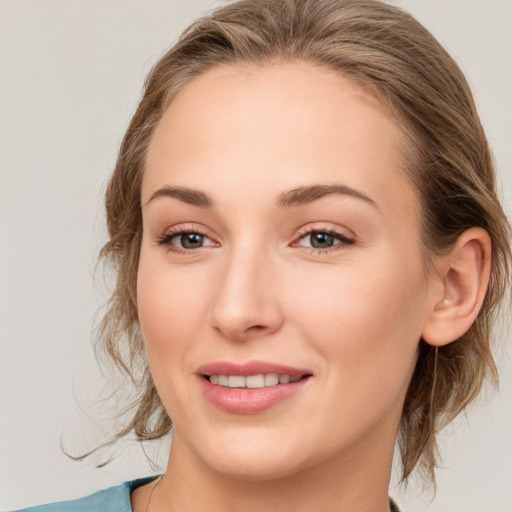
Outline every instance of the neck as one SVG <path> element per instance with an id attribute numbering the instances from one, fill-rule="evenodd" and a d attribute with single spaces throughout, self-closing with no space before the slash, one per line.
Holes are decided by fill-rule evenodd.
<path id="1" fill-rule="evenodd" d="M 389 512 L 388 490 L 394 442 L 379 451 L 359 448 L 350 453 L 323 461 L 288 476 L 265 480 L 247 480 L 221 474 L 209 467 L 194 454 L 180 436 L 174 433 L 167 471 L 152 498 L 149 512 L 203 510 L 211 512 L 233 512 L 241 510 L 245 512 L 265 512 L 277 508 L 305 512 L 320 510 L 324 512 L 357 511 L 362 512 Z"/>

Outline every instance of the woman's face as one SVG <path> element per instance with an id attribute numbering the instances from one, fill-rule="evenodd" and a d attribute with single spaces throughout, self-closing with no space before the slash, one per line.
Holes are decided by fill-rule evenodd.
<path id="1" fill-rule="evenodd" d="M 189 454 L 199 463 L 221 474 L 250 479 L 266 479 L 289 475 L 322 463 L 352 460 L 378 463 L 390 457 L 407 387 L 416 361 L 418 342 L 432 306 L 431 284 L 426 276 L 419 239 L 419 211 L 417 195 L 405 176 L 400 152 L 401 134 L 396 122 L 382 109 L 377 100 L 337 73 L 306 63 L 281 63 L 258 68 L 250 66 L 218 67 L 199 76 L 176 96 L 156 129 L 148 153 L 142 189 L 143 234 L 138 275 L 138 308 L 152 375 L 165 408 L 174 421 L 173 450 Z"/>

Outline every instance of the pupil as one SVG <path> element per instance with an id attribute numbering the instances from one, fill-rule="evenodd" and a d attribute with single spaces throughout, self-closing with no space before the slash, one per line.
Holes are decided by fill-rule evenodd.
<path id="1" fill-rule="evenodd" d="M 188 233 L 181 235 L 181 243 L 184 248 L 195 248 L 200 247 L 202 246 L 203 236 L 199 234 L 195 233 Z"/>
<path id="2" fill-rule="evenodd" d="M 334 238 L 333 236 L 326 233 L 322 233 L 313 233 L 310 239 L 312 247 L 320 249 L 324 248 L 328 248 L 333 246 Z"/>

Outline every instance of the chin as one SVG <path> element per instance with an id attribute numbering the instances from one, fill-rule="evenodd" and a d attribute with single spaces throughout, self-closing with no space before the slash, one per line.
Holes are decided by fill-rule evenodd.
<path id="1" fill-rule="evenodd" d="M 219 461 L 211 461 L 210 466 L 214 471 L 228 478 L 243 481 L 265 481 L 282 479 L 298 472 L 300 468 L 290 464 L 290 460 L 285 457 L 276 459 L 275 455 L 266 459 L 252 460 L 242 460 L 240 455 L 234 460 L 230 459 Z"/>
<path id="2" fill-rule="evenodd" d="M 249 436 L 219 436 L 210 442 L 203 442 L 196 453 L 205 465 L 215 472 L 229 478 L 247 481 L 261 481 L 281 479 L 296 473 L 307 466 L 307 456 L 297 443 L 288 443 L 282 439 L 270 438 L 261 432 L 256 432 Z"/>

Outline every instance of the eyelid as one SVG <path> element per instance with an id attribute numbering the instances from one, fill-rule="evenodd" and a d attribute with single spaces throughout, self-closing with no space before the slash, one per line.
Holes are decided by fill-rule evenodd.
<path id="1" fill-rule="evenodd" d="M 356 236 L 351 232 L 347 233 L 349 230 L 338 227 L 328 226 L 318 223 L 314 223 L 305 225 L 298 230 L 290 246 L 307 250 L 314 254 L 325 253 L 342 249 L 356 242 Z M 176 225 L 166 229 L 163 234 L 155 236 L 155 242 L 157 245 L 166 246 L 168 251 L 185 254 L 190 254 L 194 252 L 199 252 L 200 249 L 207 249 L 213 247 L 219 247 L 221 244 L 209 232 L 209 230 L 200 225 L 193 223 L 185 223 Z M 181 247 L 172 243 L 171 240 L 180 235 L 189 233 L 195 233 L 209 240 L 209 244 L 193 248 Z M 303 245 L 299 242 L 314 233 L 323 233 L 331 236 L 339 241 L 339 242 L 329 247 L 321 248 Z"/>
<path id="2" fill-rule="evenodd" d="M 210 230 L 207 230 L 201 226 L 193 223 L 186 223 L 184 224 L 179 224 L 166 229 L 163 234 L 155 236 L 155 242 L 157 245 L 166 246 L 168 251 L 183 254 L 190 254 L 204 248 L 217 247 L 220 245 L 215 239 L 216 238 L 207 232 Z M 213 243 L 195 248 L 186 248 L 171 244 L 171 240 L 176 237 L 183 234 L 187 234 L 188 233 L 195 233 L 211 241 Z"/>
<path id="3" fill-rule="evenodd" d="M 313 253 L 325 253 L 342 249 L 349 245 L 356 243 L 356 235 L 344 233 L 341 228 L 333 228 L 332 226 L 318 225 L 307 225 L 301 228 L 300 228 L 291 246 L 305 249 Z M 300 244 L 300 241 L 314 233 L 324 233 L 337 239 L 341 242 L 327 248 L 317 248 L 309 246 L 304 246 Z"/>

